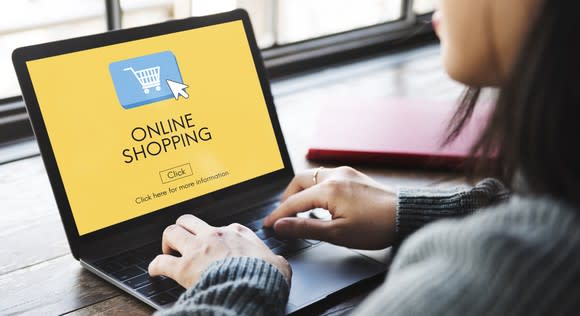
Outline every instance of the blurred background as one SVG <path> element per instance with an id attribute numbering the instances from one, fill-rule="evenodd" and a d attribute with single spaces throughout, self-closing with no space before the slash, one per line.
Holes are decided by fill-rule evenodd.
<path id="1" fill-rule="evenodd" d="M 434 0 L 241 0 L 36 0 L 14 0 L 0 11 L 0 86 L 0 99 L 21 95 L 9 56 L 15 48 L 39 43 L 97 33 L 120 28 L 127 28 L 193 16 L 205 15 L 240 8 L 246 9 L 250 14 L 259 45 L 264 51 L 266 61 L 274 67 L 288 65 L 289 61 L 298 62 L 304 61 L 298 55 L 325 48 L 327 53 L 314 54 L 319 57 L 346 49 L 336 45 L 364 47 L 366 43 L 354 43 L 368 37 L 366 45 L 383 40 L 390 34 L 389 39 L 411 37 L 416 26 L 433 11 Z M 382 35 L 373 42 L 371 36 Z"/>

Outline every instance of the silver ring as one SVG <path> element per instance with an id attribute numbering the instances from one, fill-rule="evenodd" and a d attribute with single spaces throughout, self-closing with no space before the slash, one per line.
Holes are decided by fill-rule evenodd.
<path id="1" fill-rule="evenodd" d="M 321 166 L 322 167 L 320 167 L 316 169 L 315 170 L 313 174 L 313 183 L 315 186 L 318 182 L 318 175 L 321 170 L 325 168 Z"/>

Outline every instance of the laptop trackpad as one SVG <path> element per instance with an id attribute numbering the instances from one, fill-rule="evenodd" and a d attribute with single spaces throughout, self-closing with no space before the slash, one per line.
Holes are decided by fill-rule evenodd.
<path id="1" fill-rule="evenodd" d="M 345 248 L 325 243 L 289 258 L 288 258 L 293 270 L 292 284 L 287 312 L 291 312 L 306 305 L 317 301 L 335 292 L 355 283 L 373 276 L 386 270 L 387 266 L 369 259 L 359 254 Z"/>

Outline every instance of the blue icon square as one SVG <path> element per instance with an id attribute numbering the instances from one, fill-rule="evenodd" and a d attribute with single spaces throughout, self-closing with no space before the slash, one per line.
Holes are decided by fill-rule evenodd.
<path id="1" fill-rule="evenodd" d="M 109 69 L 119 102 L 123 108 L 128 109 L 175 97 L 169 85 L 168 81 L 183 82 L 176 59 L 172 52 L 168 51 L 164 51 L 130 59 L 114 62 L 109 65 Z"/>

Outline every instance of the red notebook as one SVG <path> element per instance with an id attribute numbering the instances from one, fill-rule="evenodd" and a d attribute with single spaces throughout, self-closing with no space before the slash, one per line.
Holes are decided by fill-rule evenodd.
<path id="1" fill-rule="evenodd" d="M 383 98 L 384 99 L 365 100 L 355 99 L 330 102 L 322 106 L 310 148 L 307 154 L 307 159 L 318 162 L 366 164 L 378 164 L 387 166 L 453 169 L 459 167 L 468 158 L 471 147 L 477 140 L 488 118 L 488 106 L 478 106 L 475 114 L 462 133 L 452 144 L 442 147 L 447 125 L 457 106 L 455 102 L 445 102 L 415 99 L 405 99 Z"/>

